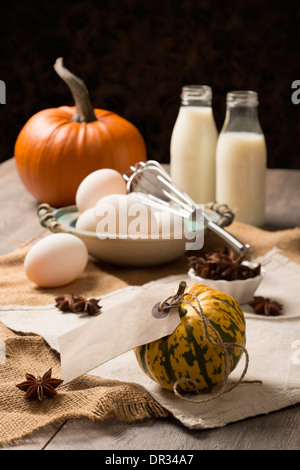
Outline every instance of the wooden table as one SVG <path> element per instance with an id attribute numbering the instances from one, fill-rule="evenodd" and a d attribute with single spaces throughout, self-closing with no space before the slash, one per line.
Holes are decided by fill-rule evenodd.
<path id="1" fill-rule="evenodd" d="M 189 430 L 172 418 L 159 420 L 151 419 L 133 424 L 123 423 L 114 419 L 92 422 L 86 419 L 69 420 L 53 424 L 33 433 L 18 443 L 0 446 L 0 450 L 103 450 L 107 451 L 112 450 L 202 450 L 300 450 L 300 404 L 270 414 L 247 419 L 227 425 L 226 427 L 208 430 Z M 36 213 L 37 203 L 25 190 L 17 175 L 14 164 L 15 160 L 11 159 L 0 165 L 0 255 L 9 252 L 16 246 L 32 237 L 44 233 L 44 229 L 40 226 Z M 300 225 L 300 170 L 287 170 L 271 169 L 267 174 L 266 229 L 273 230 L 296 227 Z"/>

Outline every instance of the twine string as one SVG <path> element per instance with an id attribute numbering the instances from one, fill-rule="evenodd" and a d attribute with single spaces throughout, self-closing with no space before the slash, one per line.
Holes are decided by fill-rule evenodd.
<path id="1" fill-rule="evenodd" d="M 197 400 L 183 395 L 179 390 L 179 385 L 184 382 L 189 382 L 194 385 L 196 394 L 204 393 L 199 388 L 198 382 L 191 378 L 187 377 L 183 377 L 179 379 L 174 383 L 173 388 L 174 394 L 184 400 L 195 403 L 201 403 L 210 401 L 219 397 L 224 393 L 228 392 L 242 383 L 263 383 L 259 380 L 245 381 L 243 380 L 247 372 L 249 363 L 249 355 L 247 350 L 243 345 L 229 342 L 224 342 L 216 329 L 214 328 L 209 319 L 204 313 L 197 295 L 187 292 L 180 295 L 169 296 L 165 300 L 161 302 L 160 307 L 163 310 L 177 308 L 182 301 L 192 307 L 199 317 L 203 325 L 205 336 L 212 345 L 221 348 L 224 356 L 224 370 L 222 383 L 215 387 L 215 392 L 210 397 Z M 240 348 L 245 355 L 245 363 L 244 368 L 238 380 L 228 387 L 228 379 L 230 372 L 229 356 L 228 351 L 229 348 Z M 184 298 L 187 296 L 191 296 L 196 301 L 196 305 Z M 210 329 L 217 339 L 215 341 L 209 331 Z"/>

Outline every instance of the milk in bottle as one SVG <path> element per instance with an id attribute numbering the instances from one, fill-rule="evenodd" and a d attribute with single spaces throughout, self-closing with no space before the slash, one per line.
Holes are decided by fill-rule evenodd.
<path id="1" fill-rule="evenodd" d="M 212 99 L 212 91 L 210 87 L 206 86 L 191 85 L 182 88 L 181 100 L 181 104 L 171 137 L 170 152 L 170 168 L 171 176 L 175 183 L 197 203 L 201 204 L 215 200 L 215 156 L 218 134 L 211 105 Z"/>
<path id="2" fill-rule="evenodd" d="M 227 94 L 227 106 L 225 122 L 218 139 L 216 154 L 216 201 L 226 204 L 235 212 L 235 220 L 258 226 L 262 226 L 264 222 L 266 158 L 267 153 L 265 139 L 258 120 L 257 111 L 258 100 L 256 92 L 248 91 L 236 91 Z"/>

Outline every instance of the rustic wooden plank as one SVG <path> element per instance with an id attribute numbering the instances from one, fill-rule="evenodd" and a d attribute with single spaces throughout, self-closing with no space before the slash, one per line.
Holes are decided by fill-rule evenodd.
<path id="1" fill-rule="evenodd" d="M 110 450 L 163 449 L 173 450 L 250 449 L 284 449 L 289 450 L 300 449 L 300 405 L 283 410 L 230 424 L 223 428 L 197 431 L 189 430 L 172 418 L 164 420 L 148 420 L 132 424 L 125 423 L 110 419 L 103 422 L 92 422 L 85 419 L 70 420 L 60 429 L 61 423 L 50 425 L 13 444 L 1 446 L 0 450 L 47 449 L 85 450 L 104 449 Z M 38 204 L 28 193 L 23 186 L 17 174 L 13 159 L 0 164 L 0 253 L 9 252 L 16 246 L 31 238 L 48 232 L 40 226 L 36 212 Z M 266 226 L 272 230 L 299 226 L 300 202 L 299 194 L 300 182 L 300 170 L 283 170 L 271 169 L 267 174 Z"/>
<path id="2" fill-rule="evenodd" d="M 240 422 L 228 424 L 226 427 L 206 430 L 189 430 L 172 418 L 159 420 L 151 419 L 135 423 L 125 423 L 112 418 L 104 421 L 93 421 L 83 418 L 68 421 L 62 426 L 63 422 L 49 425 L 14 443 L 0 446 L 0 450 L 120 450 L 235 450 L 300 450 L 300 406 L 294 406 L 286 409 L 277 411 L 269 414 L 246 419 Z"/>
<path id="3" fill-rule="evenodd" d="M 38 235 L 45 233 L 47 232 L 40 224 L 37 215 L 38 202 L 27 192 L 17 174 L 13 158 L 0 165 L 0 253 L 3 254 L 9 252 L 17 246 Z"/>
<path id="4" fill-rule="evenodd" d="M 29 435 L 10 443 L 0 444 L 0 451 L 3 450 L 42 450 L 47 447 L 48 444 L 56 434 L 62 427 L 66 421 L 58 421 L 60 422 L 50 424 L 44 427 L 33 432 Z"/>
<path id="5" fill-rule="evenodd" d="M 47 232 L 44 228 L 40 226 L 36 213 L 38 202 L 27 192 L 19 178 L 15 168 L 14 159 L 10 159 L 0 165 L 0 251 L 2 254 L 10 251 L 19 244 L 26 241 L 30 238 Z M 294 227 L 300 225 L 300 170 L 292 170 L 270 169 L 267 172 L 266 213 L 266 228 L 274 230 Z"/>
<path id="6" fill-rule="evenodd" d="M 272 169 L 267 171 L 266 210 L 266 221 L 265 228 L 274 230 L 278 230 L 288 228 L 292 228 L 300 225 L 300 171 L 296 170 L 290 170 Z"/>
<path id="7" fill-rule="evenodd" d="M 69 420 L 55 437 L 48 443 L 47 450 L 129 450 L 255 450 L 300 450 L 300 406 L 295 406 L 266 415 L 248 419 L 235 423 L 229 424 L 225 427 L 207 430 L 190 430 L 171 418 L 160 420 L 147 420 L 132 424 L 109 419 L 102 422 L 92 422 L 85 419 Z"/>

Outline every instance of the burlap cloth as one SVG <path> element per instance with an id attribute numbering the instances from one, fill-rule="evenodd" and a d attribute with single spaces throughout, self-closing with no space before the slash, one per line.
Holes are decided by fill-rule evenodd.
<path id="1" fill-rule="evenodd" d="M 60 386 L 58 395 L 52 400 L 45 400 L 41 403 L 24 400 L 24 395 L 14 386 L 25 379 L 25 372 L 45 372 L 45 368 L 52 367 L 54 377 L 60 378 L 60 361 L 58 353 L 52 349 L 40 335 L 12 331 L 0 322 L 0 443 L 7 442 L 23 437 L 39 427 L 61 419 L 84 417 L 91 419 L 103 419 L 113 416 L 130 422 L 151 417 L 166 417 L 170 413 L 162 406 L 141 386 L 137 384 L 105 379 L 89 375 L 85 375 L 69 383 Z M 25 244 L 11 253 L 4 255 L 0 258 L 0 305 L 8 306 L 15 305 L 39 306 L 53 304 L 55 296 L 64 293 L 74 292 L 88 296 L 101 296 L 130 285 L 142 285 L 146 282 L 175 274 L 179 274 L 187 271 L 187 261 L 186 257 L 164 266 L 140 269 L 128 269 L 108 266 L 90 261 L 84 275 L 79 279 L 66 287 L 57 289 L 45 289 L 37 288 L 28 281 L 24 273 L 23 267 L 24 257 L 31 245 Z M 300 228 L 274 232 L 269 232 L 244 224 L 234 222 L 227 230 L 252 247 L 255 256 L 262 256 L 275 246 L 290 260 L 300 263 Z M 219 239 L 209 234 L 205 240 L 205 251 L 223 244 Z"/>

